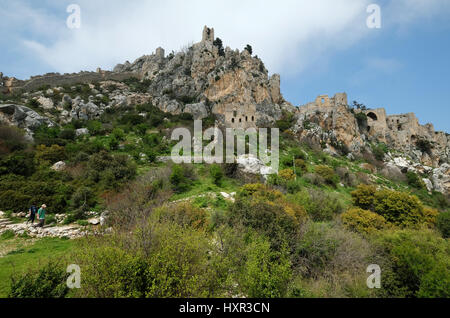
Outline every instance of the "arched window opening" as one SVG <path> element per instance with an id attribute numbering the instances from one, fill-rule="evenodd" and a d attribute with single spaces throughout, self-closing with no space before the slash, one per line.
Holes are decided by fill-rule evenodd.
<path id="1" fill-rule="evenodd" d="M 378 119 L 378 118 L 375 113 L 371 112 L 367 114 L 367 117 L 371 118 L 372 120 L 377 121 Z"/>

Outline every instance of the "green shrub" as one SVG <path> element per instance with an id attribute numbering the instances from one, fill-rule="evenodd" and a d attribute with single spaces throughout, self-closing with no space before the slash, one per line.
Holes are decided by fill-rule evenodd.
<path id="1" fill-rule="evenodd" d="M 141 124 L 137 125 L 135 129 L 137 134 L 141 136 L 144 136 L 146 133 L 148 128 L 149 128 L 147 124 Z"/>
<path id="2" fill-rule="evenodd" d="M 53 145 L 49 147 L 48 147 L 44 145 L 40 145 L 36 147 L 36 153 L 35 157 L 38 162 L 40 163 L 44 163 L 53 164 L 57 162 L 62 161 L 67 159 L 67 154 L 66 156 L 65 148 L 58 145 Z"/>
<path id="3" fill-rule="evenodd" d="M 180 165 L 174 165 L 172 169 L 172 172 L 170 176 L 170 182 L 172 186 L 172 189 L 178 193 L 180 193 L 184 192 L 188 190 L 190 186 L 190 182 L 189 178 L 187 178 L 186 174 L 186 170 L 184 166 Z"/>
<path id="4" fill-rule="evenodd" d="M 33 178 L 21 179 L 16 177 L 13 179 L 3 179 L 0 183 L 0 204 L 2 209 L 9 210 L 16 212 L 27 211 L 33 202 L 39 205 L 44 203 L 48 205 L 49 212 L 59 213 L 67 208 L 67 203 L 71 196 L 73 190 L 70 184 L 65 183 L 54 176 L 58 174 L 54 172 L 50 172 L 48 176 L 44 174 L 36 174 Z"/>
<path id="5" fill-rule="evenodd" d="M 315 171 L 318 175 L 322 177 L 328 185 L 335 186 L 338 184 L 339 180 L 339 176 L 335 173 L 333 169 L 327 166 L 319 165 L 315 167 Z"/>
<path id="6" fill-rule="evenodd" d="M 7 230 L 3 232 L 0 236 L 0 240 L 9 240 L 15 237 L 15 232 L 12 230 Z"/>
<path id="7" fill-rule="evenodd" d="M 15 152 L 3 158 L 0 158 L 0 175 L 11 174 L 19 175 L 27 177 L 31 176 L 35 172 L 36 168 L 35 161 L 35 156 L 33 152 L 18 151 L 20 152 Z"/>
<path id="8" fill-rule="evenodd" d="M 28 195 L 12 190 L 9 190 L 0 192 L 0 200 L 1 208 L 7 210 L 16 211 L 18 212 L 24 210 L 29 206 L 32 199 L 32 195 Z"/>
<path id="9" fill-rule="evenodd" d="M 306 213 L 302 207 L 294 203 L 288 202 L 284 195 L 277 191 L 272 190 L 261 184 L 246 184 L 238 194 L 235 202 L 230 208 L 228 216 L 230 225 L 237 224 L 241 224 L 249 228 L 254 230 L 270 239 L 274 247 L 280 248 L 284 241 L 293 243 L 298 233 L 299 227 L 307 218 Z"/>
<path id="10" fill-rule="evenodd" d="M 408 226 L 420 224 L 425 222 L 424 214 L 423 212 L 424 208 L 419 199 L 415 196 L 410 195 L 406 193 L 388 190 L 384 190 L 376 192 L 374 200 L 374 211 L 385 218 L 387 222 L 400 226 Z"/>
<path id="11" fill-rule="evenodd" d="M 301 264 L 299 269 L 307 276 L 316 277 L 321 271 L 325 270 L 327 265 L 332 261 L 337 250 L 339 242 L 334 238 L 327 236 L 326 233 L 330 231 L 327 224 L 310 223 L 301 239 L 297 244 L 295 253 L 295 257 L 298 259 L 297 264 Z"/>
<path id="12" fill-rule="evenodd" d="M 411 171 L 408 171 L 406 175 L 408 184 L 409 185 L 412 187 L 419 189 L 425 189 L 426 187 L 425 183 L 424 182 L 417 174 Z"/>
<path id="13" fill-rule="evenodd" d="M 367 115 L 365 113 L 359 112 L 354 115 L 357 120 L 359 126 L 362 127 L 367 126 Z"/>
<path id="14" fill-rule="evenodd" d="M 300 192 L 290 197 L 290 202 L 295 202 L 303 206 L 306 211 L 311 218 L 315 221 L 330 221 L 337 215 L 343 212 L 344 207 L 337 195 L 331 194 L 318 189 L 308 189 Z"/>
<path id="15" fill-rule="evenodd" d="M 360 209 L 362 208 L 352 208 L 345 212 L 341 216 L 343 223 L 349 230 L 365 234 L 371 234 L 379 230 L 381 230 L 387 227 L 386 220 L 381 216 L 371 211 Z"/>
<path id="16" fill-rule="evenodd" d="M 90 223 L 86 220 L 77 220 L 77 221 L 76 223 L 81 226 L 88 226 L 89 224 Z"/>
<path id="17" fill-rule="evenodd" d="M 450 212 L 447 211 L 439 214 L 436 221 L 436 225 L 439 230 L 444 238 L 449 238 L 450 236 Z"/>
<path id="18" fill-rule="evenodd" d="M 34 132 L 34 136 L 35 144 L 40 145 L 45 145 L 49 147 L 50 146 L 55 144 L 61 146 L 62 146 L 66 145 L 67 141 L 63 139 L 59 138 L 60 132 L 60 128 L 56 126 L 54 127 L 48 127 L 44 125 L 42 125 Z"/>
<path id="19" fill-rule="evenodd" d="M 96 202 L 95 195 L 92 189 L 88 187 L 79 187 L 73 194 L 71 198 L 71 207 L 74 209 L 82 208 L 86 211 L 89 208 L 95 206 Z"/>
<path id="20" fill-rule="evenodd" d="M 210 170 L 210 174 L 212 178 L 215 185 L 220 186 L 222 182 L 224 175 L 222 168 L 218 165 L 211 165 Z"/>
<path id="21" fill-rule="evenodd" d="M 123 141 L 125 138 L 125 133 L 123 129 L 119 128 L 115 128 L 112 132 L 112 137 L 113 137 L 119 141 Z"/>
<path id="22" fill-rule="evenodd" d="M 119 146 L 119 142 L 115 136 L 113 136 L 109 139 L 108 146 L 111 151 L 113 151 L 118 150 Z"/>
<path id="23" fill-rule="evenodd" d="M 209 253 L 212 247 L 209 239 L 204 234 L 189 227 L 182 227 L 176 224 L 164 223 L 150 223 L 134 230 L 128 237 L 113 236 L 87 245 L 76 252 L 76 261 L 83 269 L 83 275 L 82 288 L 76 291 L 78 297 L 90 297 L 109 298 L 113 297 L 126 298 L 198 298 L 213 297 L 221 292 L 215 288 L 210 288 L 216 283 L 216 274 L 208 269 L 210 258 Z"/>
<path id="24" fill-rule="evenodd" d="M 365 210 L 372 210 L 373 208 L 374 201 L 375 197 L 375 194 L 377 191 L 376 187 L 371 185 L 359 185 L 357 189 L 351 193 L 353 200 L 354 204 L 359 207 Z"/>
<path id="25" fill-rule="evenodd" d="M 243 272 L 241 278 L 240 283 L 246 296 L 252 298 L 280 298 L 286 296 L 288 285 L 292 275 L 291 266 L 288 250 L 284 247 L 279 252 L 271 249 L 270 241 L 258 236 L 253 236 L 249 245 L 247 257 Z"/>
<path id="26" fill-rule="evenodd" d="M 387 146 L 383 143 L 379 143 L 381 144 L 373 145 L 372 146 L 372 152 L 376 160 L 380 161 L 384 161 L 384 158 L 385 156 L 388 152 L 388 150 Z"/>
<path id="27" fill-rule="evenodd" d="M 61 131 L 59 135 L 59 138 L 69 140 L 74 140 L 76 136 L 76 133 L 74 129 L 65 129 Z"/>
<path id="28" fill-rule="evenodd" d="M 116 188 L 125 182 L 134 178 L 137 172 L 137 166 L 131 161 L 127 155 L 111 155 L 104 151 L 103 151 L 91 156 L 88 163 L 87 175 L 91 181 L 96 183 L 100 182 L 105 188 Z"/>
<path id="29" fill-rule="evenodd" d="M 97 121 L 90 121 L 87 123 L 87 127 L 89 131 L 89 133 L 93 136 L 99 135 L 103 133 L 103 126 L 101 122 Z"/>
<path id="30" fill-rule="evenodd" d="M 295 165 L 296 173 L 299 174 L 307 171 L 307 168 L 306 161 L 302 159 L 296 159 L 295 161 Z"/>
<path id="31" fill-rule="evenodd" d="M 14 127 L 6 126 L 0 126 L 0 156 L 6 154 L 16 151 L 23 150 L 25 149 L 28 143 L 26 139 L 23 131 L 18 128 Z"/>
<path id="32" fill-rule="evenodd" d="M 282 181 L 286 182 L 291 181 L 295 179 L 295 175 L 293 170 L 291 169 L 286 169 L 279 171 L 279 176 Z"/>
<path id="33" fill-rule="evenodd" d="M 382 289 L 379 291 L 383 297 L 414 297 L 437 298 L 448 298 L 450 295 L 450 242 L 439 237 L 433 231 L 427 230 L 404 230 L 400 231 L 395 231 L 381 232 L 376 244 L 381 262 L 385 262 L 385 264 L 379 264 L 383 269 Z"/>
<path id="34" fill-rule="evenodd" d="M 11 282 L 11 288 L 8 297 L 11 298 L 63 298 L 68 294 L 69 290 L 67 286 L 66 281 L 69 275 L 61 264 L 52 261 L 38 269 L 33 269 L 20 276 L 13 276 Z"/>

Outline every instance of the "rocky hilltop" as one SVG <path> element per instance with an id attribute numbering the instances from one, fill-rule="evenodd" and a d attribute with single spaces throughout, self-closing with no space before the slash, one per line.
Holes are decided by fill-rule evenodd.
<path id="1" fill-rule="evenodd" d="M 75 74 L 49 74 L 34 77 L 26 82 L 0 75 L 1 104 L 0 109 L 0 121 L 25 129 L 30 137 L 40 125 L 55 125 L 67 123 L 73 120 L 91 120 L 99 118 L 109 110 L 126 112 L 140 104 L 152 104 L 165 112 L 174 114 L 191 113 L 195 119 L 214 118 L 219 126 L 238 128 L 278 126 L 301 140 L 319 145 L 325 151 L 334 155 L 344 155 L 353 160 L 365 155 L 376 154 L 379 162 L 385 162 L 379 171 L 389 169 L 404 173 L 409 170 L 422 173 L 429 190 L 450 194 L 450 136 L 443 132 L 436 132 L 432 124 L 420 125 L 414 114 L 387 116 L 384 109 L 369 109 L 356 103 L 350 107 L 345 93 L 340 93 L 332 97 L 321 95 L 312 103 L 295 107 L 284 99 L 280 91 L 280 76 L 276 74 L 270 76 L 262 61 L 253 55 L 250 45 L 241 51 L 223 47 L 222 41 L 214 36 L 214 29 L 204 27 L 202 41 L 176 53 L 166 54 L 163 48 L 157 48 L 154 54 L 142 56 L 132 63 L 119 64 L 111 71 L 84 72 Z M 380 157 L 380 147 L 385 150 Z"/>

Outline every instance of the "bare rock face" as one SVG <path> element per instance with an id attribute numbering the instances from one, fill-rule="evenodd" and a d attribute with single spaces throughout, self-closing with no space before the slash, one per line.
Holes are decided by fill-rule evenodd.
<path id="1" fill-rule="evenodd" d="M 450 195 L 450 165 L 446 163 L 440 166 L 440 167 L 433 170 L 432 179 L 433 184 L 436 191 L 443 193 L 447 195 Z"/>
<path id="2" fill-rule="evenodd" d="M 296 123 L 293 128 L 294 132 L 298 134 L 301 139 L 304 138 L 312 139 L 321 144 L 328 144 L 330 149 L 346 147 L 350 152 L 359 153 L 365 142 L 359 131 L 359 127 L 355 117 L 344 104 L 334 104 L 325 106 L 312 104 L 300 107 L 295 115 Z"/>
<path id="3" fill-rule="evenodd" d="M 273 123 L 281 117 L 281 104 L 288 105 L 280 93 L 280 76 L 276 74 L 269 78 L 268 73 L 260 59 L 256 57 L 252 57 L 246 49 L 241 52 L 221 47 L 221 44 L 215 42 L 213 29 L 205 28 L 203 40 L 178 53 L 165 56 L 163 49 L 158 49 L 154 54 L 144 56 L 131 63 L 116 66 L 115 72 L 135 72 L 150 82 L 148 92 L 153 98 L 154 105 L 166 112 L 177 114 L 188 112 L 199 118 L 205 117 L 205 110 L 210 114 L 214 114 L 223 125 L 229 127 L 252 127 L 269 123 Z"/>
<path id="4" fill-rule="evenodd" d="M 27 107 L 13 104 L 0 104 L 0 121 L 10 125 L 25 129 L 27 136 L 32 137 L 33 131 L 40 127 L 41 125 L 54 126 L 54 124 L 49 118 L 39 115 L 38 113 Z"/>

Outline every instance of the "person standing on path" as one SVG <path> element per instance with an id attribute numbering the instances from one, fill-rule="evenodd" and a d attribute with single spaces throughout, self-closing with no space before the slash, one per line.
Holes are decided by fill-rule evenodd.
<path id="1" fill-rule="evenodd" d="M 45 215 L 47 206 L 44 203 L 38 211 L 38 215 L 39 221 L 38 227 L 43 227 L 45 222 Z"/>
<path id="2" fill-rule="evenodd" d="M 38 211 L 38 210 L 35 204 L 33 204 L 30 208 L 29 210 L 30 214 L 28 219 L 26 223 L 27 225 L 30 221 L 32 225 L 34 225 L 34 221 L 37 213 Z"/>

